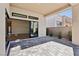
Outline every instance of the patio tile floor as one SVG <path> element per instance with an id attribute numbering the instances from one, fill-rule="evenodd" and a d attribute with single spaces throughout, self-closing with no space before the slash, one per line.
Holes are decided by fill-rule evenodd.
<path id="1" fill-rule="evenodd" d="M 19 41 L 19 42 L 12 42 L 10 48 L 13 48 L 13 47 L 20 46 L 21 47 L 21 51 L 24 51 L 25 49 L 29 49 L 31 52 L 33 52 L 34 50 L 31 51 L 29 48 L 34 47 L 34 46 L 38 46 L 42 44 L 45 44 L 46 42 L 48 43 L 48 42 L 51 42 L 52 41 L 52 42 L 60 43 L 61 44 L 65 46 L 70 47 L 70 50 L 72 47 L 73 55 L 79 56 L 79 53 L 78 52 L 79 52 L 79 49 L 75 47 L 79 47 L 73 44 L 70 41 L 67 41 L 67 40 L 58 39 L 56 37 L 49 37 L 47 36 L 47 37 L 37 37 L 37 38 L 24 39 L 25 40 Z M 56 55 L 56 51 L 55 51 L 55 55 Z M 26 53 L 26 54 L 24 53 L 25 55 L 29 53 Z M 55 48 L 57 47 L 53 48 L 54 49 L 56 50 Z M 62 55 L 61 52 L 60 55 Z M 40 49 L 39 51 L 41 51 Z M 39 56 L 40 54 L 38 54 Z M 43 54 L 44 56 L 45 54 Z M 50 54 L 47 54 L 50 55 Z M 65 56 L 64 54 L 63 55 Z M 71 54 L 72 55 L 72 53 Z M 45 46 L 45 45 L 44 45 Z M 47 46 L 48 46 L 48 45 Z M 56 46 L 56 45 L 55 45 Z M 54 47 L 54 46 L 53 46 Z M 46 47 L 45 47 L 46 48 Z M 42 49 L 42 48 L 41 49 Z M 51 48 L 52 49 L 52 48 Z M 49 49 L 48 49 L 49 50 Z M 46 51 L 47 51 L 47 50 Z M 52 50 L 51 50 L 52 51 Z M 60 51 L 60 50 L 59 50 Z M 62 50 L 61 50 L 62 51 Z M 28 52 L 28 51 L 27 52 Z M 11 52 L 10 52 L 11 53 Z M 46 52 L 45 52 L 46 53 Z M 53 53 L 54 53 L 54 52 Z M 74 52 L 75 52 L 75 53 Z M 32 54 L 32 53 L 31 53 Z M 42 55 L 42 54 L 41 54 Z M 59 55 L 59 54 L 58 55 Z"/>

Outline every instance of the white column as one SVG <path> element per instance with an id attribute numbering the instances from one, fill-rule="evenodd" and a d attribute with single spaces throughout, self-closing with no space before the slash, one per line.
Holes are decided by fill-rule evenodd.
<path id="1" fill-rule="evenodd" d="M 73 12 L 72 19 L 73 19 L 72 26 L 72 43 L 77 44 L 75 45 L 79 45 L 79 5 L 74 5 L 76 6 L 72 6 L 72 14 Z"/>
<path id="2" fill-rule="evenodd" d="M 5 55 L 5 9 L 4 8 L 0 8 L 0 55 Z"/>
<path id="3" fill-rule="evenodd" d="M 44 16 L 39 19 L 38 30 L 38 35 L 39 37 L 46 36 L 46 21 L 44 17 Z"/>
<path id="4" fill-rule="evenodd" d="M 10 4 L 2 3 L 0 5 L 0 57 L 2 55 L 6 55 L 5 50 L 5 42 L 6 44 L 5 39 L 5 32 L 6 34 L 5 29 L 6 31 L 5 26 L 5 7 L 6 9 L 9 5 Z"/>

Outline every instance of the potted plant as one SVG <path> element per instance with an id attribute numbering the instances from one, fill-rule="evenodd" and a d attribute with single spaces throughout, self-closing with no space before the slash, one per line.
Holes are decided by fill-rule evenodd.
<path id="1" fill-rule="evenodd" d="M 48 27 L 46 30 L 46 34 L 48 37 L 49 34 Z"/>
<path id="2" fill-rule="evenodd" d="M 51 33 L 50 31 L 49 36 L 51 36 L 52 38 L 53 35 L 52 31 Z"/>
<path id="3" fill-rule="evenodd" d="M 62 33 L 60 31 L 58 34 L 58 38 L 61 39 L 62 37 Z"/>
<path id="4" fill-rule="evenodd" d="M 68 37 L 69 41 L 72 41 L 72 32 L 70 30 L 68 33 Z"/>

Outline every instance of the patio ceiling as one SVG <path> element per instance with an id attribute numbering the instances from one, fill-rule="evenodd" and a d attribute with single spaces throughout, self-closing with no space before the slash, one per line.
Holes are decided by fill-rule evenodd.
<path id="1" fill-rule="evenodd" d="M 68 3 L 12 3 L 9 5 L 15 7 L 20 8 L 25 10 L 29 10 L 34 12 L 39 13 L 45 16 L 49 15 L 50 14 L 61 10 L 66 8 L 70 6 L 70 4 Z"/>

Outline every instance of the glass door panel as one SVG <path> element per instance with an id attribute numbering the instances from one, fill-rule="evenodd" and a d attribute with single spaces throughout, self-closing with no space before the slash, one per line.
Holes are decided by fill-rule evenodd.
<path id="1" fill-rule="evenodd" d="M 38 35 L 38 22 L 34 21 L 31 21 L 31 32 L 30 30 L 31 34 L 30 32 L 31 37 L 37 37 Z"/>

